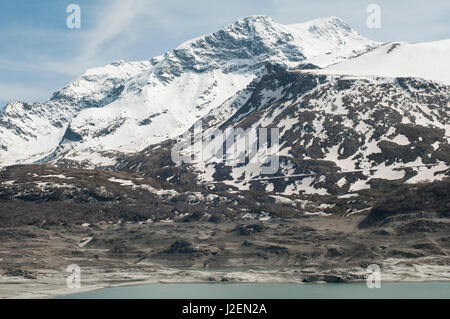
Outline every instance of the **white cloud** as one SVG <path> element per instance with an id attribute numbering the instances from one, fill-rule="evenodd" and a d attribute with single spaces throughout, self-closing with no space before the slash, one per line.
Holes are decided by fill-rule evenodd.
<path id="1" fill-rule="evenodd" d="M 35 38 L 52 39 L 53 41 L 46 44 L 55 48 L 54 52 L 35 52 L 31 55 L 24 54 L 18 58 L 0 57 L 0 69 L 9 70 L 18 70 L 36 72 L 47 72 L 74 76 L 79 75 L 87 69 L 105 64 L 112 61 L 108 60 L 108 56 L 112 53 L 121 52 L 125 50 L 127 46 L 135 40 L 135 36 L 129 26 L 140 13 L 144 12 L 149 3 L 144 0 L 115 0 L 106 2 L 104 6 L 96 6 L 95 23 L 91 28 L 82 24 L 82 28 L 76 31 L 46 30 L 13 30 L 16 34 L 21 35 L 27 39 Z M 62 52 L 66 53 L 64 58 L 58 58 L 58 47 L 62 48 Z M 72 46 L 66 43 L 72 41 Z"/>
<path id="2" fill-rule="evenodd" d="M 126 1 L 120 0 L 116 0 L 104 10 L 101 10 L 98 14 L 98 22 L 94 28 L 88 32 L 85 41 L 81 54 L 75 59 L 75 62 L 80 62 L 89 61 L 101 54 L 101 50 L 103 45 L 107 44 L 107 42 L 113 40 L 118 36 L 126 32 L 128 27 L 137 15 L 141 12 L 144 7 L 145 2 L 142 0 L 130 0 Z M 133 36 L 127 33 L 127 37 L 122 37 L 122 43 L 127 43 L 128 37 Z"/>

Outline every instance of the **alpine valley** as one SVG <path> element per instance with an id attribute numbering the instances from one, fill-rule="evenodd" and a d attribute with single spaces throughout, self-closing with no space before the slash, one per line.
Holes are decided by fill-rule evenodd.
<path id="1" fill-rule="evenodd" d="M 450 280 L 450 39 L 425 43 L 382 43 L 366 39 L 341 19 L 333 17 L 284 26 L 265 16 L 251 16 L 237 21 L 216 32 L 185 42 L 175 49 L 146 61 L 131 62 L 119 61 L 90 70 L 60 90 L 44 103 L 12 102 L 0 112 L 0 296 L 37 297 L 67 293 L 63 277 L 68 264 L 78 264 L 87 276 L 87 287 L 99 287 L 119 282 L 192 281 L 268 281 L 339 282 L 365 279 L 367 265 L 380 264 L 385 280 Z M 171 155 L 181 135 L 191 131 L 201 121 L 203 133 L 236 129 L 279 128 L 279 170 L 271 175 L 261 174 L 263 164 L 245 163 L 231 167 L 222 162 L 193 161 L 182 164 L 173 162 Z M 215 272 L 214 268 L 228 268 L 230 272 Z"/>

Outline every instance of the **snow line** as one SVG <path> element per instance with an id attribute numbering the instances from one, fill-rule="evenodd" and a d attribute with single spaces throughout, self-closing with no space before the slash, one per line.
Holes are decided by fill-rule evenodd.
<path id="1" fill-rule="evenodd" d="M 366 171 L 370 172 L 379 170 L 379 168 L 373 168 L 371 169 L 363 169 L 348 171 L 341 171 L 333 173 L 320 173 L 298 174 L 286 175 L 282 176 L 266 177 L 253 179 L 237 180 L 236 179 L 230 180 L 220 181 L 201 183 L 199 183 L 203 185 L 216 184 L 222 184 L 230 182 L 245 182 L 260 181 L 280 179 L 290 178 L 303 177 L 317 176 L 328 175 L 334 175 L 350 173 L 354 173 Z M 407 166 L 394 167 L 391 169 L 400 169 L 415 168 L 435 166 L 442 164 L 443 163 L 435 163 L 433 164 L 425 164 L 421 165 Z"/>

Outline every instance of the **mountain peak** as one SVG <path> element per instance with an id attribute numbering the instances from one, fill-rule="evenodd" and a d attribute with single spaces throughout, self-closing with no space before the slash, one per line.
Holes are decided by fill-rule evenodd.
<path id="1" fill-rule="evenodd" d="M 325 18 L 320 18 L 312 20 L 302 23 L 287 25 L 290 27 L 298 30 L 304 32 L 308 32 L 314 34 L 319 37 L 320 36 L 328 36 L 332 33 L 336 34 L 345 35 L 352 34 L 359 35 L 357 31 L 350 26 L 350 25 L 340 18 L 333 16 Z"/>
<path id="2" fill-rule="evenodd" d="M 292 26 L 299 25 L 304 25 L 310 27 L 311 29 L 318 28 L 322 28 L 331 27 L 338 28 L 349 31 L 355 31 L 347 22 L 340 18 L 335 16 L 329 16 L 331 17 L 319 18 L 314 19 L 302 23 L 292 24 Z M 253 15 L 241 18 L 228 25 L 224 29 L 236 27 L 252 27 L 256 25 L 259 25 L 268 27 L 272 26 L 276 27 L 281 25 L 274 21 L 270 16 L 264 15 Z"/>
<path id="3" fill-rule="evenodd" d="M 276 22 L 270 17 L 265 15 L 253 15 L 239 19 L 217 31 L 185 42 L 172 51 L 167 52 L 157 67 L 161 76 L 169 80 L 187 70 L 199 72 L 225 67 L 233 70 L 246 69 L 251 65 L 258 67 L 267 62 L 273 60 L 293 66 L 308 58 L 326 53 L 340 50 L 345 46 L 350 52 L 363 50 L 375 43 L 361 36 L 340 18 L 332 17 L 318 19 L 303 23 L 291 25 L 283 25 Z M 347 52 L 341 52 L 340 55 L 347 56 Z"/>
<path id="4" fill-rule="evenodd" d="M 284 26 L 273 21 L 270 17 L 262 15 L 256 15 L 240 19 L 228 25 L 217 31 L 185 42 L 175 49 L 166 53 L 163 60 L 158 65 L 163 76 L 178 75 L 183 71 L 190 70 L 200 72 L 223 67 L 231 67 L 236 70 L 255 66 L 259 68 L 264 63 L 272 59 L 279 59 L 299 62 L 306 58 L 293 42 L 294 38 Z"/>
<path id="5" fill-rule="evenodd" d="M 245 28 L 249 28 L 253 27 L 257 25 L 264 26 L 269 26 L 274 23 L 274 20 L 270 17 L 266 15 L 251 15 L 253 16 L 248 16 L 237 20 L 226 26 L 224 29 L 235 29 L 236 27 Z"/>
<path id="6" fill-rule="evenodd" d="M 270 16 L 264 15 L 260 14 L 262 15 L 252 15 L 245 17 L 239 19 L 232 23 L 232 24 L 247 23 L 269 22 L 273 22 L 273 20 Z"/>

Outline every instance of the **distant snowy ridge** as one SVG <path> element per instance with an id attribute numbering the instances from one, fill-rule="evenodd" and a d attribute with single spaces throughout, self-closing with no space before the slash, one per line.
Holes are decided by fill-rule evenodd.
<path id="1" fill-rule="evenodd" d="M 446 40 L 422 43 L 388 43 L 355 58 L 331 65 L 321 70 L 314 71 L 315 73 L 322 74 L 349 75 L 378 77 L 413 77 L 442 82 L 450 86 L 450 39 Z"/>

